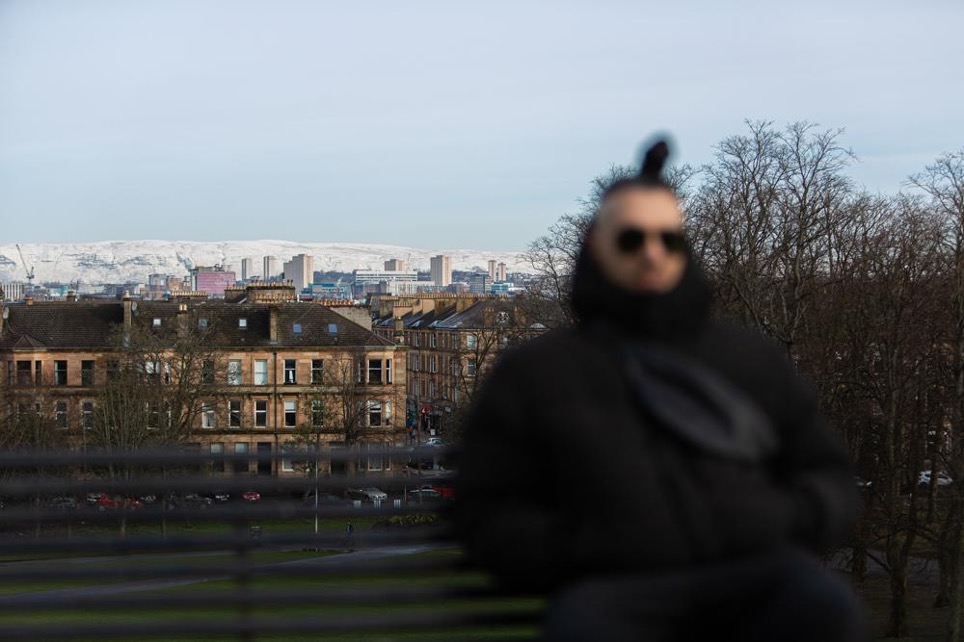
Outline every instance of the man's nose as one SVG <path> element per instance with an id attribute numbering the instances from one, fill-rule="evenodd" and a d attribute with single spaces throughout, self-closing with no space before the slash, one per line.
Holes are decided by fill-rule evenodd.
<path id="1" fill-rule="evenodd" d="M 643 245 L 642 252 L 647 262 L 660 262 L 665 259 L 666 253 L 666 249 L 661 239 L 655 235 L 647 235 Z"/>

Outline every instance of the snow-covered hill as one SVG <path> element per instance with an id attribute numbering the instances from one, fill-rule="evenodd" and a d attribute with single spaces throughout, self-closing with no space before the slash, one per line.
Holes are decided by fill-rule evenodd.
<path id="1" fill-rule="evenodd" d="M 489 260 L 506 263 L 508 272 L 531 272 L 531 267 L 518 252 L 490 252 L 475 250 L 429 250 L 398 246 L 337 243 L 302 243 L 272 240 L 258 241 L 188 242 L 153 241 L 110 241 L 91 243 L 49 244 L 21 244 L 26 263 L 35 270 L 35 284 L 50 281 L 92 283 L 146 282 L 148 274 L 186 275 L 195 265 L 208 266 L 220 264 L 234 269 L 240 279 L 241 259 L 253 258 L 255 274 L 261 274 L 263 256 L 276 256 L 279 272 L 283 263 L 296 255 L 303 253 L 314 257 L 314 269 L 350 272 L 355 269 L 382 269 L 384 261 L 391 259 L 405 259 L 409 268 L 428 270 L 430 257 L 439 254 L 450 255 L 452 268 L 456 270 L 486 269 Z M 0 280 L 25 280 L 25 271 L 14 244 L 0 244 Z"/>

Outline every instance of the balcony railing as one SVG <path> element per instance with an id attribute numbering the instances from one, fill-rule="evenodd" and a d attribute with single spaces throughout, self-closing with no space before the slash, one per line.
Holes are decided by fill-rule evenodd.
<path id="1" fill-rule="evenodd" d="M 343 635 L 431 635 L 438 639 L 532 638 L 538 634 L 539 599 L 501 596 L 482 575 L 466 571 L 443 519 L 448 491 L 414 491 L 429 486 L 445 489 L 451 481 L 433 472 L 397 466 L 394 475 L 315 475 L 311 465 L 301 477 L 211 474 L 211 470 L 249 469 L 252 460 L 280 469 L 272 453 L 215 454 L 170 450 L 126 453 L 0 452 L 0 639 L 151 639 L 180 640 L 222 635 L 241 639 L 315 639 Z M 349 449 L 324 452 L 325 459 L 346 464 L 360 454 Z M 399 457 L 398 450 L 368 449 L 364 457 Z M 385 498 L 357 490 L 376 486 L 387 494 Z"/>

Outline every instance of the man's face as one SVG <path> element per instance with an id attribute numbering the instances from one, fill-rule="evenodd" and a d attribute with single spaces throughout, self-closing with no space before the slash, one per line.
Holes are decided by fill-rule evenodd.
<path id="1" fill-rule="evenodd" d="M 589 238 L 589 252 L 607 279 L 626 290 L 637 293 L 664 293 L 673 289 L 680 281 L 686 266 L 686 254 L 678 242 L 683 229 L 682 216 L 675 196 L 666 189 L 631 187 L 620 191 L 605 200 Z"/>

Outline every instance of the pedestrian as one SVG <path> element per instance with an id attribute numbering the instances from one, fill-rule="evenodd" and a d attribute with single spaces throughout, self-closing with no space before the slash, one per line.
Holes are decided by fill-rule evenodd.
<path id="1" fill-rule="evenodd" d="M 542 592 L 550 597 L 545 631 L 550 640 L 666 640 L 719 639 L 845 642 L 864 639 L 867 629 L 850 587 L 824 570 L 814 554 L 844 542 L 854 518 L 854 482 L 845 451 L 820 419 L 814 394 L 782 350 L 753 331 L 711 318 L 711 289 L 688 244 L 678 199 L 661 174 L 670 149 L 661 141 L 648 149 L 639 174 L 609 186 L 582 242 L 573 277 L 570 302 L 579 319 L 573 327 L 554 330 L 504 354 L 476 396 L 466 422 L 456 495 L 455 518 L 472 562 L 489 571 L 507 588 Z"/>

